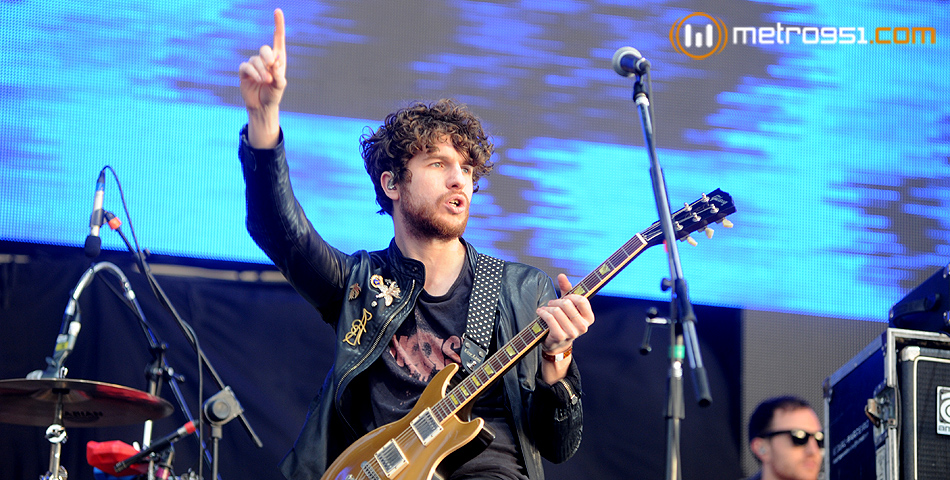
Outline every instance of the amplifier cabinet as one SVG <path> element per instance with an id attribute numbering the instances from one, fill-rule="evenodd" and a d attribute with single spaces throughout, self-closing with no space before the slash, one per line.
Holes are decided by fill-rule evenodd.
<path id="1" fill-rule="evenodd" d="M 902 469 L 905 479 L 945 479 L 950 477 L 950 350 L 913 346 L 907 346 L 901 352 L 901 364 L 899 374 L 901 397 L 904 408 L 901 425 Z"/>
<path id="2" fill-rule="evenodd" d="M 934 480 L 950 478 L 950 336 L 935 332 L 888 328 L 884 333 L 824 381 L 824 422 L 826 434 L 825 479 L 832 480 Z"/>

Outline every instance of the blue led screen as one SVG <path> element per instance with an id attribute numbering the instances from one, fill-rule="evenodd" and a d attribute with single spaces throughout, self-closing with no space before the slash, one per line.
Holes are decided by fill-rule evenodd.
<path id="1" fill-rule="evenodd" d="M 80 246 L 86 238 L 96 176 L 105 164 L 115 168 L 141 246 L 167 255 L 268 263 L 244 230 L 243 182 L 236 154 L 238 133 L 246 118 L 237 87 L 237 66 L 272 37 L 274 7 L 282 7 L 287 18 L 289 86 L 282 105 L 282 122 L 296 191 L 313 224 L 342 251 L 383 248 L 393 234 L 390 218 L 379 215 L 357 148 L 360 134 L 409 101 L 453 97 L 469 104 L 483 119 L 497 144 L 496 170 L 482 182 L 466 237 L 482 251 L 580 279 L 628 239 L 657 220 L 640 120 L 631 96 L 633 79 L 617 76 L 609 63 L 618 46 L 636 46 L 651 62 L 658 152 L 673 209 L 719 187 L 731 194 L 738 208 L 732 229 L 717 228 L 714 238 L 678 248 L 694 303 L 883 321 L 891 305 L 950 259 L 950 105 L 950 23 L 945 2 L 736 1 L 713 8 L 701 1 L 380 1 L 352 0 L 266 2 L 216 1 L 114 2 L 28 0 L 0 3 L 0 240 Z M 645 252 L 601 292 L 610 295 L 664 299 L 658 281 L 670 272 L 662 247 Z M 104 206 L 128 223 L 112 174 L 108 175 Z M 125 249 L 117 234 L 103 232 L 104 248 Z"/>

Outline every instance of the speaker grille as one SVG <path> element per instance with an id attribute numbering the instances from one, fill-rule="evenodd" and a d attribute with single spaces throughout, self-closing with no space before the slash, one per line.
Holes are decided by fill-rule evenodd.
<path id="1" fill-rule="evenodd" d="M 902 362 L 902 392 L 905 397 L 901 403 L 905 406 L 903 436 L 901 444 L 904 463 L 905 480 L 926 480 L 946 479 L 950 470 L 950 435 L 938 434 L 938 403 L 941 407 L 944 421 L 950 420 L 950 414 L 947 410 L 950 405 L 950 401 L 946 400 L 942 402 L 938 400 L 938 390 L 950 390 L 950 357 L 950 352 L 931 349 L 921 349 L 923 354 L 915 359 Z"/>

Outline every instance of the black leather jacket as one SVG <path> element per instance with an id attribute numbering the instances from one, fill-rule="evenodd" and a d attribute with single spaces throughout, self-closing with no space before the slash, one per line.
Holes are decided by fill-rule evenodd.
<path id="1" fill-rule="evenodd" d="M 288 479 L 317 479 L 343 450 L 365 433 L 352 407 L 355 401 L 351 382 L 385 351 L 397 328 L 409 315 L 424 284 L 424 268 L 421 262 L 404 257 L 393 241 L 387 249 L 373 252 L 361 251 L 348 255 L 327 244 L 311 225 L 293 194 L 282 138 L 275 149 L 257 150 L 247 145 L 246 128 L 242 132 L 239 153 L 245 177 L 248 210 L 247 227 L 252 237 L 300 294 L 318 309 L 325 321 L 334 327 L 337 339 L 334 365 L 326 378 L 319 394 L 311 403 L 306 422 L 293 448 L 281 464 L 281 470 Z M 540 354 L 535 348 L 503 377 L 505 396 L 513 417 L 516 433 L 530 479 L 544 479 L 541 456 L 556 464 L 572 456 L 580 444 L 583 419 L 579 373 L 573 361 L 567 379 L 550 387 L 540 377 Z M 496 338 L 502 346 L 536 318 L 535 309 L 556 296 L 552 280 L 540 270 L 523 264 L 505 262 L 497 311 Z M 379 289 L 371 285 L 374 275 L 395 283 L 400 292 L 388 306 L 384 296 L 377 299 Z M 470 264 L 475 265 L 476 250 L 466 243 Z M 366 329 L 358 337 L 353 327 L 358 319 Z"/>

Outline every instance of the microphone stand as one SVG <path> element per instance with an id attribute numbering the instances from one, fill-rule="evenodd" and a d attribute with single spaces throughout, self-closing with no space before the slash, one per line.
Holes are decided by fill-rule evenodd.
<path id="1" fill-rule="evenodd" d="M 168 365 L 165 355 L 167 344 L 160 341 L 148 323 L 140 306 L 135 301 L 135 308 L 138 313 L 142 330 L 146 337 L 153 360 L 148 364 L 145 374 L 148 381 L 148 393 L 156 396 L 160 396 L 161 380 L 167 381 L 172 390 L 178 404 L 187 420 L 194 422 L 194 418 L 180 389 L 178 382 L 184 381 L 184 377 L 177 373 Z M 144 449 L 151 445 L 152 421 L 147 420 L 144 428 L 142 448 Z M 154 480 L 155 464 L 155 459 L 149 457 L 148 480 Z M 199 443 L 203 444 L 203 440 L 199 438 Z M 171 457 L 166 462 L 171 463 Z"/>
<path id="2" fill-rule="evenodd" d="M 135 259 L 138 266 L 146 277 L 153 291 L 162 304 L 172 315 L 198 356 L 200 361 L 206 368 L 220 390 L 232 391 L 227 387 L 201 349 L 193 332 L 180 316 L 175 308 L 152 274 L 145 260 L 145 255 L 133 247 L 127 238 L 118 227 L 113 228 L 120 236 Z M 236 415 L 257 447 L 261 448 L 263 444 L 248 422 L 241 409 Z M 199 442 L 205 459 L 213 469 L 214 478 L 218 480 L 216 455 L 212 456 L 206 446 L 203 439 L 199 437 Z M 165 344 L 155 341 L 150 331 L 143 325 L 150 342 L 150 346 L 154 355 L 161 355 L 165 348 Z M 176 383 L 170 382 L 188 419 L 193 420 L 191 413 L 183 399 Z M 105 216 L 107 222 L 116 217 L 113 213 L 106 211 Z M 160 371 L 172 372 L 173 371 L 164 364 Z M 154 374 L 155 367 L 151 367 L 149 374 Z M 153 384 L 150 377 L 150 388 L 155 388 Z M 160 361 L 157 357 L 152 366 Z M 173 373 L 168 378 L 174 379 Z M 160 362 L 165 363 L 163 357 Z M 238 402 L 235 397 L 234 402 Z M 144 316 L 140 317 L 144 320 Z"/>
<path id="3" fill-rule="evenodd" d="M 703 365 L 695 330 L 695 315 L 687 293 L 687 284 L 682 271 L 664 177 L 656 153 L 652 112 L 647 85 L 650 77 L 649 63 L 645 62 L 644 74 L 638 74 L 633 91 L 633 99 L 640 113 L 650 164 L 650 174 L 661 227 L 667 249 L 671 278 L 664 280 L 664 290 L 672 287 L 672 297 L 670 307 L 670 333 L 668 398 L 665 416 L 667 420 L 667 459 L 666 480 L 681 480 L 680 424 L 685 415 L 683 395 L 683 361 L 685 356 L 689 361 L 700 406 L 708 406 L 712 401 L 707 374 Z"/>

